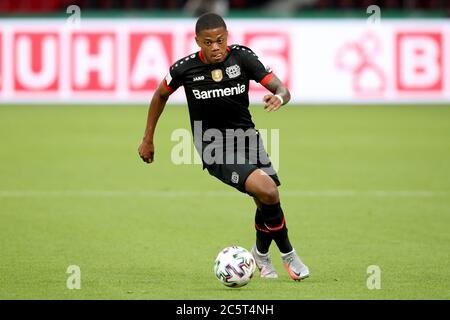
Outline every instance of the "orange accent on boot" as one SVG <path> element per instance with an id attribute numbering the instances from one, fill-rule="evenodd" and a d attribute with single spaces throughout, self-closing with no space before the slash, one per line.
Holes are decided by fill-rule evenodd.
<path id="1" fill-rule="evenodd" d="M 284 266 L 288 273 L 290 277 L 294 280 L 299 280 L 299 275 L 298 275 L 293 271 L 292 270 L 289 266 L 288 263 L 284 263 Z"/>

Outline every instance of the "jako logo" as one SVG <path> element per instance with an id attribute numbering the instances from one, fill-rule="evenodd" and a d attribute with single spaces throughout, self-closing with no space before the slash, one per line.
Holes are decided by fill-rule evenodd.
<path id="1" fill-rule="evenodd" d="M 204 91 L 196 90 L 192 90 L 193 93 L 196 99 L 207 99 L 221 97 L 225 96 L 236 95 L 244 93 L 246 89 L 246 87 L 247 86 L 238 84 L 234 87 L 229 88 L 223 88 Z"/>
<path id="2" fill-rule="evenodd" d="M 193 81 L 200 81 L 205 79 L 205 77 L 203 76 L 197 76 L 193 78 Z"/>

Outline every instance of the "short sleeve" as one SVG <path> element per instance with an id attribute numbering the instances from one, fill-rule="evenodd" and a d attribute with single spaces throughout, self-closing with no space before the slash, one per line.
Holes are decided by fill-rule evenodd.
<path id="1" fill-rule="evenodd" d="M 182 84 L 182 76 L 175 66 L 171 66 L 168 73 L 167 74 L 162 82 L 166 89 L 171 93 L 178 89 Z"/>
<path id="2" fill-rule="evenodd" d="M 246 71 L 250 78 L 263 85 L 271 80 L 274 75 L 273 74 L 271 69 L 267 67 L 267 69 L 262 63 L 254 52 L 250 49 L 241 45 L 240 48 L 241 54 Z"/>

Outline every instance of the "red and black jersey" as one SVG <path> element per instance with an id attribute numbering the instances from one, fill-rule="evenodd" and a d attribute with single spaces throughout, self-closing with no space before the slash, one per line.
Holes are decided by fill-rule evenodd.
<path id="1" fill-rule="evenodd" d="M 268 82 L 273 76 L 272 71 L 265 68 L 253 51 L 245 46 L 237 45 L 228 46 L 228 54 L 224 61 L 216 64 L 207 64 L 201 51 L 182 58 L 172 65 L 169 72 L 163 82 L 166 88 L 171 92 L 175 91 L 178 87 L 183 86 L 186 94 L 190 117 L 192 128 L 195 121 L 201 121 L 203 131 L 212 128 L 222 129 L 255 128 L 249 110 L 249 81 L 253 80 L 263 84 Z"/>

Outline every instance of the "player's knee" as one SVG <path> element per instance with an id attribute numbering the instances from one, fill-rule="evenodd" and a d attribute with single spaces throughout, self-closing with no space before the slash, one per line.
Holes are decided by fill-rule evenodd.
<path id="1" fill-rule="evenodd" d="M 258 194 L 258 199 L 261 203 L 266 204 L 275 204 L 279 202 L 279 194 L 277 186 L 275 184 L 271 185 L 265 187 L 261 189 L 259 195 Z"/>

